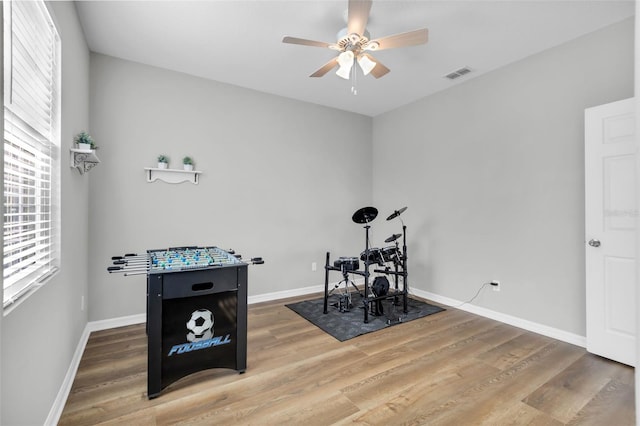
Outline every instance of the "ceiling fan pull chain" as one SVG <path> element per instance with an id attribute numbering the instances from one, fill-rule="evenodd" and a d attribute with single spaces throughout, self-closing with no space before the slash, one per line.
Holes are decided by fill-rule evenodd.
<path id="1" fill-rule="evenodd" d="M 352 79 L 353 83 L 352 86 L 351 91 L 354 96 L 357 95 L 357 73 L 355 65 L 354 67 L 353 65 L 351 69 L 352 75 Z"/>

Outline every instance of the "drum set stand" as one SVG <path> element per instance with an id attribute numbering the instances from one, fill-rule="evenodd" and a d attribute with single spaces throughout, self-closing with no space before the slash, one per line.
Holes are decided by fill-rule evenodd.
<path id="1" fill-rule="evenodd" d="M 399 218 L 402 224 L 402 234 L 394 234 L 385 240 L 385 243 L 396 243 L 383 249 L 370 247 L 369 231 L 371 222 L 378 216 L 378 210 L 374 207 L 363 207 L 355 212 L 352 217 L 353 223 L 364 224 L 365 234 L 365 250 L 360 254 L 360 258 L 354 257 L 340 257 L 330 264 L 330 252 L 326 252 L 324 301 L 323 313 L 327 315 L 329 306 L 329 297 L 338 289 L 338 301 L 333 304 L 340 312 L 349 312 L 353 307 L 351 294 L 351 287 L 361 296 L 364 314 L 364 323 L 369 323 L 369 314 L 378 316 L 383 314 L 382 300 L 393 299 L 393 307 L 399 305 L 402 298 L 403 313 L 408 313 L 407 298 L 408 297 L 406 227 L 400 216 L 408 207 L 404 207 L 395 211 L 387 217 L 387 221 Z M 343 279 L 329 291 L 329 271 L 338 271 L 342 273 Z M 361 291 L 349 277 L 349 274 L 364 276 L 364 291 Z M 375 273 L 383 274 L 371 282 L 371 266 Z M 387 320 L 388 324 L 402 321 L 402 316 Z M 389 283 L 385 276 L 393 276 L 394 286 L 390 288 Z M 403 241 L 402 250 L 400 249 L 398 240 L 401 236 Z M 360 270 L 360 261 L 364 262 L 364 270 Z M 401 289 L 399 283 L 401 278 L 402 284 Z"/>

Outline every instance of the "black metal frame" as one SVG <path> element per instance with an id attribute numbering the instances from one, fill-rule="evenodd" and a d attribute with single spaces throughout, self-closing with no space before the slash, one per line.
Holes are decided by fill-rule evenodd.
<path id="1" fill-rule="evenodd" d="M 408 306 L 407 302 L 408 294 L 407 248 L 406 241 L 406 226 L 403 225 L 403 244 L 401 265 L 395 264 L 394 271 L 388 268 L 382 269 L 374 269 L 374 272 L 394 276 L 395 284 L 395 291 L 383 296 L 375 296 L 371 290 L 369 284 L 369 278 L 371 274 L 369 270 L 370 265 L 376 263 L 370 260 L 369 235 L 369 231 L 370 225 L 364 226 L 366 235 L 365 248 L 364 271 L 350 271 L 350 273 L 364 277 L 364 295 L 363 299 L 364 315 L 364 323 L 369 323 L 369 310 L 374 302 L 381 300 L 394 298 L 395 301 L 401 295 L 403 300 L 403 312 L 408 314 Z M 323 313 L 328 314 L 329 282 L 329 271 L 336 271 L 342 272 L 342 268 L 332 266 L 330 262 L 330 252 L 326 252 L 325 275 L 324 298 Z M 403 278 L 403 284 L 401 292 L 398 288 L 399 277 Z"/>

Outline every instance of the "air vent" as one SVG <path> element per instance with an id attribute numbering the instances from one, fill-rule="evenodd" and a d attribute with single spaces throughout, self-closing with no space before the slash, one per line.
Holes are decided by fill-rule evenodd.
<path id="1" fill-rule="evenodd" d="M 446 78 L 453 80 L 463 76 L 473 71 L 472 70 L 471 68 L 467 66 L 466 66 L 451 72 L 444 76 Z"/>

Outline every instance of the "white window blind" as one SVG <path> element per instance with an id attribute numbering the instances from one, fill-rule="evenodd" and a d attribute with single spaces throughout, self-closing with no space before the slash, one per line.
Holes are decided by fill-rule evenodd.
<path id="1" fill-rule="evenodd" d="M 43 1 L 4 1 L 3 6 L 4 28 L 4 213 L 3 280 L 4 294 L 3 307 L 11 304 L 35 286 L 42 284 L 59 267 L 60 245 L 59 189 L 60 55 L 60 40 L 54 24 Z"/>

